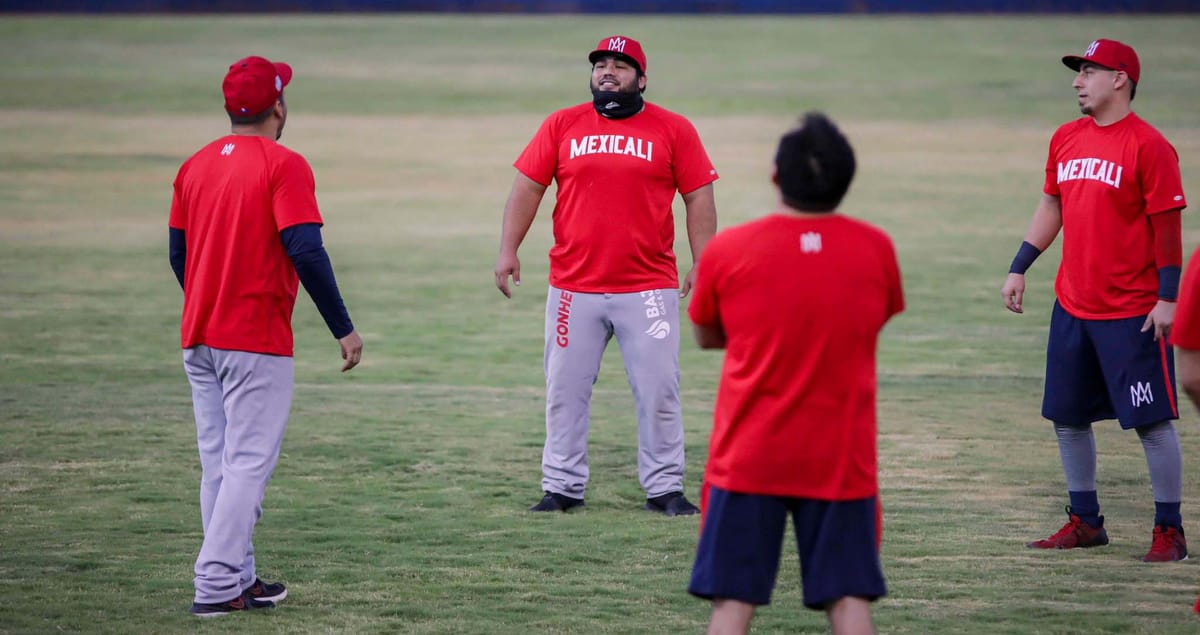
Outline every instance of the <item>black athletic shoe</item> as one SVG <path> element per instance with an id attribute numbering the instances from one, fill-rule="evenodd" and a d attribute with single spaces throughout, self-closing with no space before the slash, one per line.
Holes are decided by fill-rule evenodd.
<path id="1" fill-rule="evenodd" d="M 546 492 L 544 496 L 539 503 L 528 509 L 532 512 L 565 512 L 573 508 L 586 506 L 584 500 L 570 497 L 556 493 Z"/>
<path id="2" fill-rule="evenodd" d="M 264 583 L 261 579 L 256 578 L 254 583 L 244 591 L 244 596 L 251 601 L 252 605 L 256 603 L 269 603 L 273 606 L 283 600 L 287 597 L 287 590 L 284 584 L 280 583 Z M 252 608 L 270 608 L 268 607 L 252 606 Z"/>
<path id="3" fill-rule="evenodd" d="M 643 509 L 648 511 L 652 511 L 661 513 L 667 516 L 678 516 L 691 515 L 699 513 L 700 509 L 688 501 L 682 492 L 670 492 L 670 493 L 647 499 Z"/>
<path id="4" fill-rule="evenodd" d="M 274 605 L 268 601 L 261 606 L 257 606 L 243 594 L 231 600 L 218 603 L 203 603 L 193 602 L 188 612 L 199 617 L 214 617 L 226 615 L 230 613 L 249 610 L 253 608 L 267 608 Z"/>

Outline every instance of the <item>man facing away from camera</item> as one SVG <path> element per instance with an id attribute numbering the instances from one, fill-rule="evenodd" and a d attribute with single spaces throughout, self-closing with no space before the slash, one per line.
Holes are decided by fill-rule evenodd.
<path id="1" fill-rule="evenodd" d="M 746 634 L 757 606 L 769 604 L 777 573 L 787 516 L 793 516 L 805 606 L 825 612 L 835 634 L 873 633 L 869 603 L 887 593 L 879 557 L 880 535 L 877 474 L 876 351 L 880 331 L 905 305 L 894 246 L 883 230 L 836 212 L 856 170 L 853 149 L 832 121 L 820 113 L 808 113 L 798 127 L 782 137 L 776 154 L 774 181 L 779 191 L 779 203 L 769 216 L 719 233 L 709 244 L 699 264 L 689 315 L 700 347 L 725 350 L 702 493 L 702 528 L 688 592 L 713 602 L 708 634 Z"/>
<path id="2" fill-rule="evenodd" d="M 177 172 L 169 221 L 170 262 L 184 294 L 181 328 L 184 367 L 191 386 L 201 467 L 200 507 L 204 539 L 194 567 L 195 596 L 190 612 L 203 618 L 274 606 L 288 595 L 283 583 L 266 583 L 258 578 L 252 536 L 259 517 L 265 489 L 278 460 L 293 393 L 293 337 L 291 320 L 299 282 L 303 283 L 340 347 L 343 373 L 357 366 L 364 346 L 344 306 L 320 232 L 323 221 L 317 206 L 312 169 L 301 155 L 278 144 L 288 116 L 283 91 L 293 77 L 290 65 L 250 56 L 231 65 L 223 83 L 226 110 L 231 122 L 231 133 L 206 145 L 189 158 Z"/>

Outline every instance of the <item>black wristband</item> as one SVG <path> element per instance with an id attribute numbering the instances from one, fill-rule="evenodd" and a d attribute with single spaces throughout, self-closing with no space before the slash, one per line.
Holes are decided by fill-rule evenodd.
<path id="1" fill-rule="evenodd" d="M 1179 284 L 1181 275 L 1181 266 L 1166 266 L 1158 269 L 1159 288 L 1158 293 L 1158 298 L 1169 301 L 1175 301 L 1178 295 Z"/>
<path id="2" fill-rule="evenodd" d="M 1023 241 L 1019 249 L 1010 266 L 1009 273 L 1024 274 L 1042 252 L 1036 247 L 1027 241 Z"/>

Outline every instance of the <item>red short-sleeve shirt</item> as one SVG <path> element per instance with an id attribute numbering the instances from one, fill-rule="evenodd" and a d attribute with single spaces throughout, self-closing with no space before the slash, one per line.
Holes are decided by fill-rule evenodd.
<path id="1" fill-rule="evenodd" d="M 888 319 L 905 308 L 899 269 L 892 243 L 882 230 L 863 222 L 834 213 L 824 218 L 775 215 L 720 232 L 706 247 L 699 265 L 688 316 L 697 324 L 722 327 L 726 337 L 726 351 L 714 412 L 705 482 L 729 491 L 830 500 L 853 500 L 877 495 L 876 422 L 876 352 L 878 336 Z"/>
<path id="2" fill-rule="evenodd" d="M 288 227 L 305 223 L 322 223 L 316 200 L 312 169 L 301 155 L 261 136 L 230 135 L 210 143 L 186 161 L 176 176 L 169 226 L 185 231 L 187 251 L 180 339 L 183 349 L 202 344 L 217 348 L 286 356 L 294 354 L 291 319 L 298 288 L 298 277 L 278 233 Z"/>
<path id="3" fill-rule="evenodd" d="M 1100 127 L 1088 116 L 1062 125 L 1051 138 L 1046 167 L 1044 193 L 1061 198 L 1063 231 L 1063 253 L 1055 287 L 1058 300 L 1066 311 L 1081 319 L 1118 319 L 1148 314 L 1157 301 L 1158 283 L 1153 230 L 1147 216 L 1185 207 L 1177 154 L 1165 137 L 1132 112 L 1119 122 Z"/>
<path id="4" fill-rule="evenodd" d="M 642 112 L 625 119 L 608 119 L 598 114 L 590 102 L 552 113 L 545 121 L 513 165 L 524 175 L 545 186 L 556 180 L 558 187 L 553 216 L 554 245 L 550 251 L 550 283 L 557 288 L 588 293 L 621 293 L 679 286 L 673 245 L 674 223 L 671 206 L 676 192 L 689 193 L 719 178 L 694 128 L 686 118 L 648 102 Z"/>

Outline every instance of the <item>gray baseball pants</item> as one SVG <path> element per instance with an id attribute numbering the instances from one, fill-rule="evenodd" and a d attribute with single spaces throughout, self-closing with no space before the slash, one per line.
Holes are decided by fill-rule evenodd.
<path id="1" fill-rule="evenodd" d="M 660 289 L 629 293 L 609 294 L 578 293 L 550 287 L 547 301 L 545 327 L 546 435 L 542 464 L 542 490 L 583 499 L 589 476 L 588 447 L 590 400 L 607 343 L 615 335 L 621 351 L 637 410 L 639 480 L 648 498 L 683 489 L 684 441 L 679 389 L 679 298 L 677 289 Z"/>
<path id="2" fill-rule="evenodd" d="M 276 465 L 292 399 L 294 370 L 293 358 L 211 348 L 201 345 L 183 351 L 184 367 L 191 385 L 201 467 L 200 505 L 204 539 L 194 567 L 195 603 L 219 603 L 234 599 L 257 579 L 252 538 L 255 525 L 262 513 L 261 504 L 266 486 Z"/>

